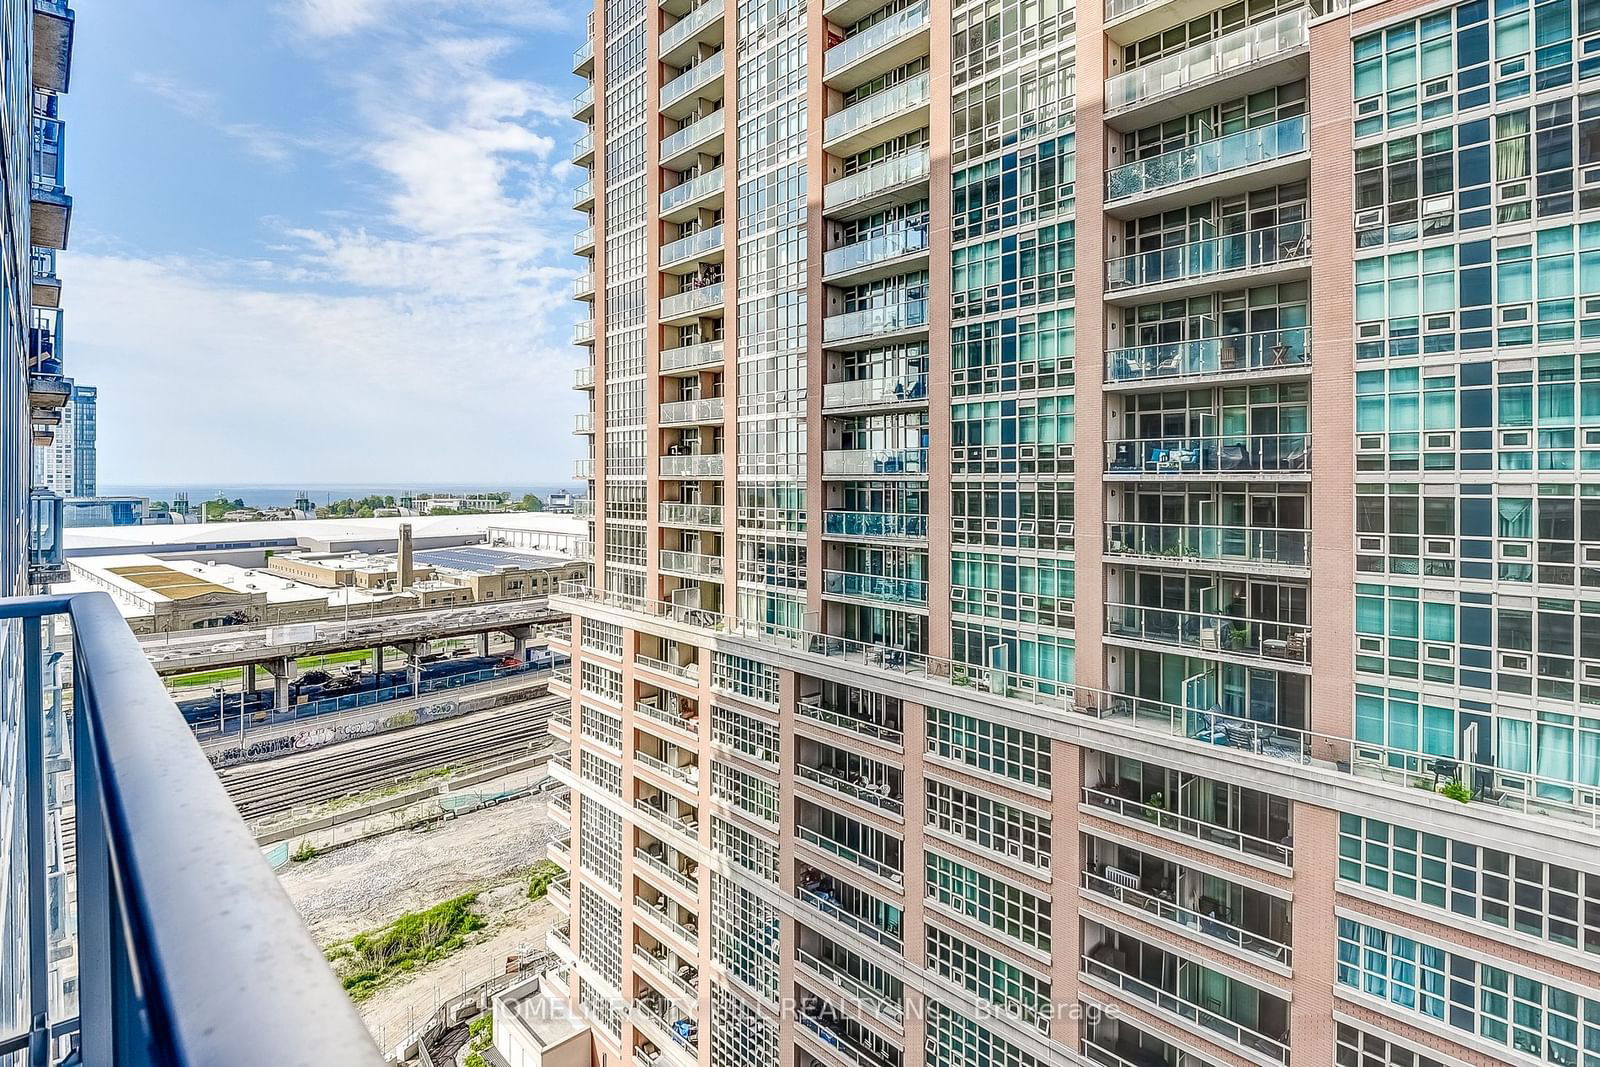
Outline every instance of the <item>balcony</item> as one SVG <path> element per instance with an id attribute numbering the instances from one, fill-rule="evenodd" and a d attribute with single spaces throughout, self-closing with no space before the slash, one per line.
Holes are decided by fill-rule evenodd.
<path id="1" fill-rule="evenodd" d="M 663 723 L 688 734 L 698 735 L 698 704 L 689 698 L 652 686 L 658 690 L 656 696 L 640 697 L 635 701 L 635 711 L 657 723 Z"/>
<path id="2" fill-rule="evenodd" d="M 724 284 L 719 282 L 687 288 L 682 292 L 660 299 L 659 318 L 663 325 L 687 322 L 713 312 L 721 313 L 724 305 Z"/>
<path id="3" fill-rule="evenodd" d="M 28 377 L 28 402 L 35 411 L 44 410 L 59 410 L 69 403 L 72 393 L 72 381 L 60 375 L 33 373 Z"/>
<path id="4" fill-rule="evenodd" d="M 795 898 L 820 914 L 854 932 L 887 947 L 898 955 L 902 948 L 902 922 L 900 909 L 869 896 L 857 887 L 838 883 L 830 876 L 809 869 L 795 890 Z"/>
<path id="5" fill-rule="evenodd" d="M 921 407 L 926 405 L 927 387 L 926 372 L 909 370 L 897 376 L 826 383 L 823 390 L 823 409 L 828 412 L 877 408 L 890 408 L 905 405 Z"/>
<path id="6" fill-rule="evenodd" d="M 927 450 L 923 448 L 905 448 L 901 449 L 827 450 L 823 452 L 823 473 L 825 477 L 910 477 L 925 478 L 927 474 Z"/>
<path id="7" fill-rule="evenodd" d="M 660 477 L 694 480 L 707 478 L 720 479 L 724 476 L 724 457 L 720 452 L 706 454 L 670 455 L 661 456 L 659 460 Z"/>
<path id="8" fill-rule="evenodd" d="M 65 0 L 32 0 L 33 28 L 32 75 L 34 88 L 60 93 L 69 91 L 75 26 L 75 14 Z"/>
<path id="9" fill-rule="evenodd" d="M 719 51 L 684 71 L 680 75 L 663 85 L 660 91 L 659 110 L 668 117 L 680 119 L 693 110 L 695 102 L 700 99 L 715 99 L 721 97 L 724 71 L 724 55 Z"/>
<path id="10" fill-rule="evenodd" d="M 823 274 L 825 280 L 834 285 L 855 285 L 905 272 L 919 263 L 925 262 L 928 254 L 928 229 L 926 217 L 912 222 L 897 223 L 883 233 L 829 250 L 823 255 Z"/>
<path id="11" fill-rule="evenodd" d="M 659 43 L 659 54 L 661 61 L 673 66 L 678 66 L 691 55 L 698 45 L 716 45 L 723 40 L 724 0 L 708 0 L 697 5 L 675 23 L 662 32 Z"/>
<path id="12" fill-rule="evenodd" d="M 586 272 L 574 279 L 572 294 L 575 300 L 592 300 L 595 296 L 595 280 L 593 272 Z"/>
<path id="13" fill-rule="evenodd" d="M 1223 196 L 1287 180 L 1294 171 L 1309 173 L 1308 119 L 1297 116 L 1266 125 L 1189 145 L 1117 167 L 1107 173 L 1107 206 L 1120 215 L 1153 213 L 1195 197 L 1197 187 L 1203 185 L 1209 196 Z"/>
<path id="14" fill-rule="evenodd" d="M 884 745 L 898 747 L 903 746 L 903 733 L 898 711 L 891 715 L 881 712 L 837 710 L 828 706 L 819 694 L 803 698 L 797 702 L 796 711 L 799 717 L 865 737 Z"/>
<path id="15" fill-rule="evenodd" d="M 795 956 L 799 969 L 816 979 L 824 981 L 873 1014 L 897 1028 L 902 1027 L 904 1019 L 904 997 L 892 998 L 879 989 L 864 982 L 823 957 L 797 946 Z M 895 988 L 901 988 L 895 981 Z"/>
<path id="16" fill-rule="evenodd" d="M 721 107 L 680 128 L 661 141 L 659 157 L 660 165 L 670 169 L 678 169 L 693 162 L 701 155 L 716 156 L 722 152 L 726 123 L 726 113 Z"/>
<path id="17" fill-rule="evenodd" d="M 1181 648 L 1236 662 L 1247 659 L 1263 664 L 1309 668 L 1310 632 L 1306 621 L 1290 622 L 1231 616 L 1227 614 L 1125 604 L 1106 603 L 1106 634 L 1108 638 Z"/>
<path id="18" fill-rule="evenodd" d="M 896 886 L 903 884 L 903 878 L 898 861 L 894 863 L 888 863 L 876 858 L 857 848 L 829 837 L 806 825 L 798 825 L 795 830 L 797 839 L 842 860 L 879 879 Z M 863 836 L 890 842 L 897 852 L 901 842 L 852 820 L 853 825 L 860 827 Z"/>
<path id="19" fill-rule="evenodd" d="M 825 596 L 882 603 L 898 606 L 927 607 L 927 582 L 923 580 L 834 570 L 824 570 L 822 591 Z"/>
<path id="20" fill-rule="evenodd" d="M 574 476 L 575 480 L 589 480 L 595 478 L 595 459 L 591 458 L 581 458 L 575 461 Z"/>
<path id="21" fill-rule="evenodd" d="M 593 364 L 588 364 L 574 368 L 574 388 L 580 390 L 591 390 L 595 388 L 595 368 Z"/>
<path id="22" fill-rule="evenodd" d="M 572 69 L 574 74 L 582 76 L 592 75 L 594 68 L 594 39 L 590 37 L 574 51 Z"/>
<path id="23" fill-rule="evenodd" d="M 576 121 L 587 122 L 593 117 L 595 104 L 595 93 L 593 84 L 591 83 L 573 97 L 572 104 L 572 116 Z"/>
<path id="24" fill-rule="evenodd" d="M 876 761 L 864 759 L 854 754 L 809 742 L 802 742 L 803 754 L 795 769 L 797 778 L 835 795 L 885 812 L 897 818 L 902 817 L 904 809 L 900 772 Z"/>
<path id="25" fill-rule="evenodd" d="M 930 74 L 926 71 L 891 87 L 874 93 L 862 100 L 826 118 L 823 131 L 823 147 L 832 155 L 849 156 L 871 146 L 911 132 L 927 125 L 930 94 Z"/>
<path id="26" fill-rule="evenodd" d="M 575 426 L 574 433 L 578 435 L 594 434 L 595 430 L 595 421 L 593 412 L 578 413 L 575 417 Z"/>
<path id="27" fill-rule="evenodd" d="M 667 805 L 674 802 L 692 814 L 695 809 L 676 800 L 669 802 L 663 792 L 654 802 L 639 796 L 635 802 L 635 809 L 652 819 L 658 824 L 678 833 L 698 844 L 698 818 L 675 814 Z"/>
<path id="28" fill-rule="evenodd" d="M 659 506 L 659 522 L 663 525 L 676 527 L 713 530 L 721 530 L 724 525 L 724 513 L 721 505 L 696 504 L 672 502 L 662 502 Z"/>
<path id="29" fill-rule="evenodd" d="M 32 489 L 29 494 L 29 509 L 28 544 L 29 548 L 28 577 L 30 584 L 41 585 L 70 580 L 70 573 L 64 559 L 64 500 L 60 495 L 46 489 Z"/>
<path id="30" fill-rule="evenodd" d="M 829 87 L 843 91 L 856 87 L 927 54 L 929 49 L 930 8 L 928 0 L 920 0 L 827 49 L 824 56 L 823 79 Z"/>
<path id="31" fill-rule="evenodd" d="M 827 538 L 880 541 L 925 541 L 927 537 L 927 516 L 919 514 L 897 514 L 874 512 L 831 510 L 824 513 L 823 535 Z"/>
<path id="32" fill-rule="evenodd" d="M 665 220 L 681 222 L 695 217 L 700 208 L 711 206 L 711 201 L 722 198 L 724 184 L 724 171 L 719 167 L 702 175 L 688 180 L 661 192 L 659 202 L 661 215 Z"/>
<path id="33" fill-rule="evenodd" d="M 662 350 L 658 361 L 661 374 L 678 374 L 688 372 L 697 372 L 702 369 L 721 365 L 724 361 L 724 347 L 721 339 Z"/>
<path id="34" fill-rule="evenodd" d="M 686 1008 L 652 992 L 636 997 L 628 1016 L 632 1021 L 646 1023 L 645 1031 L 659 1047 L 669 1050 L 674 1059 L 687 1067 L 698 1062 L 698 1024 L 692 1016 L 693 1004 Z"/>
<path id="35" fill-rule="evenodd" d="M 1249 480 L 1263 477 L 1272 480 L 1301 480 L 1310 476 L 1312 435 L 1300 433 L 1263 435 L 1180 436 L 1106 441 L 1107 476 L 1192 476 L 1215 480 Z"/>
<path id="36" fill-rule="evenodd" d="M 593 225 L 582 229 L 575 234 L 573 248 L 574 254 L 581 255 L 591 254 L 594 250 L 595 244 L 595 233 Z"/>
<path id="37" fill-rule="evenodd" d="M 562 912 L 569 911 L 571 905 L 570 880 L 570 874 L 563 874 L 550 882 L 546 891 L 546 899 L 558 910 Z"/>
<path id="38" fill-rule="evenodd" d="M 849 1035 L 851 1028 L 858 1031 L 862 1028 L 824 1004 L 818 1009 L 827 1013 L 824 1017 L 801 1013 L 796 1015 L 802 1033 L 808 1034 L 849 1067 L 898 1067 L 904 1061 L 898 1056 L 889 1057 L 878 1054 Z"/>
<path id="39" fill-rule="evenodd" d="M 1159 295 L 1163 299 L 1173 299 L 1211 289 L 1216 282 L 1247 274 L 1250 285 L 1263 285 L 1307 273 L 1311 249 L 1308 223 L 1301 221 L 1143 252 L 1107 262 L 1107 300 L 1124 304 L 1141 303 Z"/>
<path id="40" fill-rule="evenodd" d="M 688 891 L 692 899 L 698 892 L 698 864 L 680 855 L 675 850 L 658 843 L 653 849 L 638 846 L 635 850 L 635 860 L 647 868 L 667 879 L 670 883 Z"/>
<path id="41" fill-rule="evenodd" d="M 56 261 L 54 249 L 34 247 L 31 256 L 31 301 L 34 306 L 56 309 L 60 306 L 61 283 L 56 271 Z"/>
<path id="42" fill-rule="evenodd" d="M 659 898 L 659 903 L 653 903 L 641 894 L 635 897 L 636 913 L 648 915 L 651 920 L 691 948 L 698 947 L 698 925 L 696 916 L 662 894 Z"/>
<path id="43" fill-rule="evenodd" d="M 579 166 L 587 166 L 593 162 L 595 154 L 594 136 L 592 129 L 582 135 L 574 142 L 573 153 L 573 162 Z"/>
<path id="44" fill-rule="evenodd" d="M 888 338 L 900 335 L 926 334 L 928 327 L 928 299 L 923 296 L 903 296 L 898 302 L 830 316 L 823 319 L 823 341 L 829 347 L 837 349 L 872 347 L 886 343 Z"/>
<path id="45" fill-rule="evenodd" d="M 583 319 L 574 323 L 573 334 L 573 344 L 581 346 L 595 344 L 595 323 L 593 319 Z"/>
<path id="46" fill-rule="evenodd" d="M 573 200 L 573 206 L 575 210 L 586 213 L 592 210 L 595 200 L 593 181 L 586 178 L 574 191 Z"/>
<path id="47" fill-rule="evenodd" d="M 52 115 L 35 113 L 33 117 L 33 168 L 31 192 L 31 237 L 33 246 L 55 250 L 66 249 L 73 202 L 65 190 L 64 163 L 64 146 L 65 124 Z M 51 94 L 48 98 L 50 111 L 54 110 L 55 97 Z"/>
<path id="48" fill-rule="evenodd" d="M 27 776 L 11 783 L 16 831 L 13 874 L 19 894 L 14 952 L 21 961 L 8 992 L 33 1029 L 0 1035 L 5 1058 L 52 1064 L 64 1035 L 77 1033 L 78 1062 L 93 1064 L 262 1067 L 293 1062 L 381 1066 L 384 1061 L 243 822 L 109 595 L 98 592 L 70 596 L 8 598 L 0 612 L 14 620 L 18 697 L 11 711 L 20 751 L 11 753 L 11 773 Z M 59 615 L 70 619 L 75 686 L 70 721 L 61 713 L 45 631 Z M 76 863 L 63 868 L 45 846 L 58 826 L 48 798 L 51 792 L 74 797 Z M 51 960 L 75 954 L 79 986 L 75 1016 L 55 1010 Z M 73 932 L 52 928 L 52 913 L 75 900 Z"/>
<path id="49" fill-rule="evenodd" d="M 1164 565 L 1195 564 L 1208 568 L 1238 565 L 1257 571 L 1263 568 L 1304 573 L 1309 566 L 1310 530 L 1301 530 L 1189 524 L 1106 522 L 1105 527 L 1105 554 L 1129 562 L 1149 561 Z"/>
<path id="50" fill-rule="evenodd" d="M 698 578 L 709 578 L 719 580 L 723 577 L 723 557 L 694 552 L 670 550 L 663 549 L 659 552 L 658 563 L 659 569 L 667 573 Z"/>
<path id="51" fill-rule="evenodd" d="M 865 216 L 901 200 L 912 200 L 925 193 L 930 173 L 930 157 L 926 146 L 908 151 L 864 168 L 852 174 L 827 183 L 823 190 L 824 213 L 833 218 L 846 219 Z"/>
<path id="52" fill-rule="evenodd" d="M 690 998 L 698 998 L 698 973 L 695 967 L 664 946 L 652 951 L 641 944 L 635 943 L 633 947 L 633 958 L 636 965 L 646 970 L 659 979 L 666 982 L 681 994 Z"/>
<path id="53" fill-rule="evenodd" d="M 723 262 L 724 256 L 724 228 L 720 223 L 662 245 L 659 253 L 660 269 L 676 273 L 696 273 L 702 264 Z"/>
<path id="54" fill-rule="evenodd" d="M 724 401 L 722 397 L 707 398 L 663 403 L 659 410 L 659 423 L 664 426 L 686 426 L 720 424 L 724 421 Z"/>
<path id="55" fill-rule="evenodd" d="M 1107 351 L 1106 380 L 1107 388 L 1136 387 L 1144 384 L 1189 386 L 1213 377 L 1224 382 L 1233 376 L 1249 374 L 1252 383 L 1267 378 L 1302 376 L 1309 372 L 1311 355 L 1310 332 L 1305 326 L 1286 329 L 1121 348 Z"/>
<path id="56" fill-rule="evenodd" d="M 1254 890 L 1243 890 L 1223 880 L 1198 876 L 1174 864 L 1158 861 L 1150 865 L 1162 872 L 1142 879 L 1124 868 L 1108 867 L 1103 874 L 1087 869 L 1081 875 L 1081 887 L 1090 895 L 1118 903 L 1139 914 L 1140 918 L 1179 934 L 1198 935 L 1220 942 L 1222 947 L 1289 967 L 1292 957 L 1287 921 L 1288 903 Z M 1205 894 L 1219 886 L 1227 896 L 1239 895 L 1246 906 L 1240 908 L 1241 918 L 1263 928 L 1259 930 L 1246 929 L 1226 920 L 1235 914 L 1228 900 L 1217 900 Z M 1199 883 L 1194 895 L 1183 894 L 1179 887 L 1188 882 Z M 1194 909 L 1173 902 L 1179 897 L 1196 901 Z M 1142 887 L 1149 881 L 1150 891 Z"/>
<path id="57" fill-rule="evenodd" d="M 1105 84 L 1105 113 L 1109 123 L 1122 130 L 1140 128 L 1196 109 L 1203 101 L 1189 96 L 1194 90 L 1226 79 L 1226 99 L 1235 99 L 1294 78 L 1290 65 L 1309 48 L 1310 8 L 1299 7 L 1108 78 Z"/>

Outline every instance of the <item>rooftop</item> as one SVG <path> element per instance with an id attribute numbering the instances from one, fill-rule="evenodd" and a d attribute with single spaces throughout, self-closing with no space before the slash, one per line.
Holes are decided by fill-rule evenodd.
<path id="1" fill-rule="evenodd" d="M 72 528 L 66 532 L 65 546 L 68 552 L 124 548 L 131 552 L 164 552 L 196 547 L 296 546 L 312 550 L 329 550 L 348 544 L 377 540 L 396 540 L 401 523 L 409 523 L 418 542 L 437 537 L 487 537 L 490 528 L 546 532 L 585 538 L 586 524 L 570 516 L 541 513 L 512 512 L 480 515 L 321 519 Z"/>
<path id="2" fill-rule="evenodd" d="M 467 546 L 456 548 L 422 550 L 414 554 L 415 561 L 419 564 L 453 572 L 472 574 L 489 574 L 505 568 L 536 570 L 557 568 L 573 563 L 572 557 L 485 546 Z"/>
<path id="3" fill-rule="evenodd" d="M 329 589 L 295 581 L 261 568 L 247 568 L 228 563 L 175 559 L 161 559 L 145 554 L 88 556 L 70 561 L 74 581 L 55 586 L 58 592 L 67 593 L 109 589 L 121 590 L 147 605 L 184 601 L 207 595 L 226 595 L 264 598 L 267 603 L 325 602 L 337 607 L 387 601 L 404 594 L 359 588 Z M 116 600 L 125 617 L 142 615 L 139 605 L 119 595 Z"/>

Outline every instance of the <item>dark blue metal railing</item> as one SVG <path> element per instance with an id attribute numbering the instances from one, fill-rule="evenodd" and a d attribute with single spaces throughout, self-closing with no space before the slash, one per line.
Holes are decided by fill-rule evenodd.
<path id="1" fill-rule="evenodd" d="M 25 667 L 24 756 L 27 884 L 25 1001 L 32 1021 L 31 1032 L 0 1038 L 0 1056 L 26 1051 L 30 1067 L 45 1067 L 66 1050 L 62 1065 L 281 1067 L 318 1064 L 378 1066 L 382 1058 L 108 594 L 0 599 L 0 620 L 21 628 Z M 67 616 L 73 632 L 72 766 L 75 801 L 78 1017 L 50 1018 L 48 875 L 46 864 L 46 629 L 54 616 Z"/>

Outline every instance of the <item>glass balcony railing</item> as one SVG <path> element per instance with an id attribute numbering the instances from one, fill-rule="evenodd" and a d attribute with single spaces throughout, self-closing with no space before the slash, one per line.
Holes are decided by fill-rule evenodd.
<path id="1" fill-rule="evenodd" d="M 1253 619 L 1220 613 L 1108 603 L 1106 607 L 1106 632 L 1108 636 L 1183 647 L 1232 657 L 1247 655 L 1302 665 L 1309 663 L 1310 632 L 1309 623 L 1303 620 L 1289 622 Z"/>
<path id="2" fill-rule="evenodd" d="M 923 448 L 899 449 L 829 450 L 823 452 L 824 474 L 830 476 L 875 475 L 912 475 L 925 476 L 927 472 L 927 450 Z"/>
<path id="3" fill-rule="evenodd" d="M 698 5 L 677 22 L 663 31 L 660 40 L 660 52 L 666 53 L 692 38 L 701 30 L 722 17 L 725 7 L 723 0 L 709 0 Z"/>
<path id="4" fill-rule="evenodd" d="M 1185 378 L 1228 373 L 1242 373 L 1308 366 L 1311 354 L 1310 331 L 1305 326 L 1286 329 L 1139 346 L 1107 351 L 1107 383 L 1180 380 Z"/>
<path id="5" fill-rule="evenodd" d="M 823 338 L 825 343 L 837 343 L 863 339 L 874 335 L 927 328 L 928 299 L 919 296 L 902 298 L 899 302 L 826 317 L 823 322 Z"/>
<path id="6" fill-rule="evenodd" d="M 722 478 L 724 471 L 724 458 L 721 453 L 694 455 L 665 455 L 660 457 L 660 476 L 670 478 Z"/>
<path id="7" fill-rule="evenodd" d="M 594 276 L 592 272 L 586 272 L 574 279 L 572 293 L 575 298 L 580 298 L 594 293 L 595 289 Z"/>
<path id="8" fill-rule="evenodd" d="M 930 6 L 928 0 L 919 1 L 870 26 L 862 32 L 847 38 L 827 50 L 824 59 L 824 76 L 830 77 L 896 40 L 927 28 L 930 22 Z"/>
<path id="9" fill-rule="evenodd" d="M 659 568 L 664 571 L 701 577 L 721 578 L 723 572 L 723 562 L 721 557 L 701 553 L 671 550 L 662 550 L 659 554 Z"/>
<path id="10" fill-rule="evenodd" d="M 928 180 L 930 169 L 930 157 L 926 146 L 903 153 L 867 167 L 855 173 L 828 183 L 824 186 L 823 201 L 825 211 L 835 211 L 879 195 L 899 186 Z"/>
<path id="11" fill-rule="evenodd" d="M 723 169 L 720 167 L 663 191 L 660 195 L 660 211 L 665 213 L 722 190 L 724 177 Z"/>
<path id="12" fill-rule="evenodd" d="M 1112 881 L 1092 871 L 1081 872 L 1081 885 L 1086 891 L 1133 907 L 1170 927 L 1196 930 L 1220 941 L 1287 965 L 1292 961 L 1292 950 L 1289 944 L 1222 920 L 1214 915 L 1178 905 L 1163 895 L 1147 892 Z"/>
<path id="13" fill-rule="evenodd" d="M 718 224 L 672 241 L 662 246 L 660 250 L 660 265 L 664 268 L 695 259 L 714 249 L 722 249 L 724 234 L 723 225 Z"/>
<path id="14" fill-rule="evenodd" d="M 594 192 L 592 180 L 586 179 L 574 191 L 573 201 L 575 208 L 591 203 L 594 199 Z"/>
<path id="15" fill-rule="evenodd" d="M 915 579 L 825 569 L 823 588 L 825 594 L 878 601 L 893 604 L 908 604 L 925 606 L 927 602 L 927 581 Z"/>
<path id="16" fill-rule="evenodd" d="M 698 528 L 719 529 L 724 525 L 723 509 L 721 505 L 662 502 L 659 506 L 659 521 L 664 525 Z"/>
<path id="17" fill-rule="evenodd" d="M 1238 1022 L 1101 961 L 1091 952 L 1082 957 L 1084 973 L 1095 977 L 1141 1002 L 1146 1002 L 1158 1011 L 1195 1024 L 1236 1044 L 1263 1054 L 1275 1061 L 1285 1063 L 1289 1061 L 1290 1045 L 1252 1030 Z M 1223 986 L 1231 981 L 1218 975 Z"/>
<path id="18" fill-rule="evenodd" d="M 595 478 L 595 462 L 593 458 L 582 458 L 575 461 L 574 470 L 574 477 L 578 480 L 586 480 Z"/>
<path id="19" fill-rule="evenodd" d="M 575 389 L 592 389 L 595 384 L 595 367 L 591 364 L 575 368 Z"/>
<path id="20" fill-rule="evenodd" d="M 1306 152 L 1310 149 L 1306 116 L 1295 116 L 1277 122 L 1176 149 L 1115 168 L 1107 173 L 1107 199 L 1109 203 L 1206 178 L 1224 175 Z"/>
<path id="21" fill-rule="evenodd" d="M 856 407 L 889 405 L 899 403 L 925 403 L 927 394 L 926 372 L 906 372 L 897 377 L 882 377 L 824 384 L 823 407 L 827 409 L 840 409 Z"/>
<path id="22" fill-rule="evenodd" d="M 592 132 L 586 132 L 574 142 L 573 157 L 575 162 L 580 162 L 593 156 L 594 150 L 594 138 Z"/>
<path id="23" fill-rule="evenodd" d="M 723 343 L 720 339 L 692 345 L 663 350 L 660 355 L 660 370 L 664 372 L 693 369 L 720 364 L 724 359 Z"/>
<path id="24" fill-rule="evenodd" d="M 672 425 L 720 423 L 724 420 L 724 402 L 720 397 L 662 403 L 659 412 L 659 423 Z"/>
<path id="25" fill-rule="evenodd" d="M 7 1061 L 53 1063 L 72 1046 L 63 1063 L 193 1066 L 246 1063 L 333 1063 L 380 1067 L 385 1061 L 308 931 L 109 594 L 90 593 L 5 599 L 17 691 L 6 707 L 22 750 L 8 752 L 6 801 L 15 804 L 10 875 L 16 906 L 9 951 L 24 962 L 9 975 L 7 992 L 23 1021 L 17 1030 L 0 1034 Z M 72 716 L 64 714 L 51 633 L 60 618 L 71 622 Z M 64 864 L 50 851 L 68 817 L 76 843 L 76 861 Z M 76 978 L 76 996 L 60 996 L 59 982 Z M 59 798 L 72 797 L 70 816 Z"/>
<path id="26" fill-rule="evenodd" d="M 824 143 L 831 143 L 862 132 L 896 115 L 928 105 L 930 97 L 930 75 L 927 71 L 869 96 L 855 104 L 827 117 L 824 124 Z"/>
<path id="27" fill-rule="evenodd" d="M 699 314 L 715 308 L 721 308 L 724 303 L 724 286 L 721 281 L 712 284 L 689 289 L 674 295 L 662 298 L 660 302 L 660 318 L 664 320 Z"/>
<path id="28" fill-rule="evenodd" d="M 887 514 L 875 512 L 831 510 L 824 513 L 824 535 L 837 538 L 919 540 L 927 538 L 927 516 L 911 514 Z"/>
<path id="29" fill-rule="evenodd" d="M 719 108 L 707 115 L 677 130 L 661 141 L 660 148 L 660 158 L 664 160 L 670 159 L 683 151 L 712 137 L 723 129 L 726 119 L 723 109 Z"/>
<path id="30" fill-rule="evenodd" d="M 1105 86 L 1105 111 L 1108 116 L 1127 108 L 1187 89 L 1196 85 L 1308 46 L 1310 11 L 1308 7 L 1299 7 L 1137 67 L 1107 80 Z"/>
<path id="31" fill-rule="evenodd" d="M 572 101 L 572 110 L 575 115 L 580 115 L 592 109 L 595 99 L 594 85 L 590 84 L 576 94 Z"/>
<path id="32" fill-rule="evenodd" d="M 1112 291 L 1210 278 L 1277 265 L 1306 262 L 1310 255 L 1309 222 L 1299 221 L 1138 253 L 1110 261 L 1107 265 L 1107 287 Z"/>
<path id="33" fill-rule="evenodd" d="M 1262 564 L 1305 568 L 1309 563 L 1310 531 L 1190 524 L 1107 522 L 1105 550 L 1108 555 L 1130 556 L 1156 560 L 1179 560 L 1197 562 Z"/>
<path id="34" fill-rule="evenodd" d="M 1106 442 L 1108 474 L 1192 474 L 1230 476 L 1260 473 L 1304 475 L 1310 471 L 1312 435 L 1301 433 L 1270 435 L 1233 435 L 1199 436 L 1175 435 L 1170 437 L 1129 439 Z"/>
<path id="35" fill-rule="evenodd" d="M 573 52 L 573 70 L 583 69 L 594 57 L 594 41 L 591 36 Z"/>
<path id="36" fill-rule="evenodd" d="M 594 431 L 595 422 L 593 413 L 578 413 L 575 417 L 575 433 L 580 434 L 592 434 Z"/>
<path id="37" fill-rule="evenodd" d="M 574 251 L 579 252 L 594 247 L 595 237 L 593 226 L 580 230 L 574 237 Z"/>
<path id="38" fill-rule="evenodd" d="M 661 87 L 660 107 L 668 107 L 723 75 L 724 58 L 720 50 L 684 72 Z"/>
<path id="39" fill-rule="evenodd" d="M 823 254 L 824 275 L 828 276 L 861 269 L 917 253 L 925 253 L 928 248 L 928 227 L 926 218 L 910 224 L 901 223 L 881 234 L 832 249 Z"/>
<path id="40" fill-rule="evenodd" d="M 573 337 L 574 344 L 587 344 L 593 342 L 595 338 L 595 325 L 593 320 L 580 320 L 574 324 Z"/>

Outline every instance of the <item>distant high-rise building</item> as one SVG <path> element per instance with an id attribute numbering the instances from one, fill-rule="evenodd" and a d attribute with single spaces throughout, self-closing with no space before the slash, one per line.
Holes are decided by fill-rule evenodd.
<path id="1" fill-rule="evenodd" d="M 98 495 L 97 458 L 97 387 L 75 384 L 69 409 L 74 451 L 73 462 L 75 496 L 90 497 Z"/>
<path id="2" fill-rule="evenodd" d="M 61 409 L 50 442 L 34 448 L 34 484 L 64 496 L 91 497 L 96 495 L 97 477 L 96 439 L 97 407 L 97 391 L 95 387 L 80 385 L 67 378 L 71 398 Z"/>

